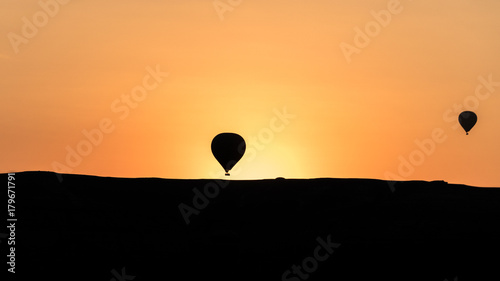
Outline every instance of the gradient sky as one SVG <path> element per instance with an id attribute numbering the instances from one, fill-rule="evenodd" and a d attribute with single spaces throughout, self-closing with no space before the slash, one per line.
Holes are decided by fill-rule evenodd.
<path id="1" fill-rule="evenodd" d="M 0 86 L 2 98 L 0 105 L 0 156 L 0 172 L 39 170 L 122 177 L 223 178 L 224 172 L 210 152 L 210 142 L 219 132 L 236 132 L 247 140 L 247 153 L 234 168 L 231 179 L 323 177 L 438 180 L 480 186 L 500 186 L 500 1 L 494 0 L 408 0 L 396 1 L 352 0 L 348 1 L 262 0 L 189 0 L 103 1 L 1 0 L 0 5 L 0 34 L 4 35 L 0 43 Z M 464 110 L 474 110 L 479 121 L 467 137 L 457 122 L 458 114 Z M 90 140 L 83 134 L 90 131 Z"/>

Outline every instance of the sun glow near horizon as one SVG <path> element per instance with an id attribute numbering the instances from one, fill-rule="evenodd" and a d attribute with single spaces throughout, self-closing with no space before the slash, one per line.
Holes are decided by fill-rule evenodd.
<path id="1" fill-rule="evenodd" d="M 339 177 L 385 179 L 388 173 L 405 180 L 437 180 L 481 186 L 500 186 L 500 153 L 499 144 L 500 102 L 500 41 L 495 39 L 500 32 L 499 1 L 397 1 L 393 0 L 319 1 L 245 1 L 220 15 L 211 2 L 179 0 L 141 3 L 91 0 L 60 5 L 57 13 L 15 47 L 7 36 L 0 44 L 2 103 L 0 112 L 2 171 L 42 170 L 122 177 L 225 178 L 223 170 L 210 152 L 210 141 L 220 132 L 235 132 L 247 141 L 247 152 L 233 170 L 230 179 Z M 33 15 L 42 10 L 37 0 L 21 2 L 7 1 L 0 4 L 2 18 L 1 33 L 23 35 L 23 18 L 33 22 Z M 478 114 L 478 122 L 467 137 L 458 125 L 458 113 L 470 109 Z M 355 49 L 348 55 L 343 48 L 347 44 Z M 418 144 L 434 142 L 427 151 Z M 439 142 L 432 138 L 436 129 L 440 132 Z"/>

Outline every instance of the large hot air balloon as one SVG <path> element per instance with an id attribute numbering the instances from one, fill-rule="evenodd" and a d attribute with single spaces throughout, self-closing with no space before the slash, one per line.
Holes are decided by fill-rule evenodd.
<path id="1" fill-rule="evenodd" d="M 211 144 L 211 149 L 214 156 L 226 172 L 225 175 L 230 176 L 229 172 L 233 167 L 242 157 L 246 149 L 246 144 L 244 140 L 240 135 L 233 133 L 221 133 L 214 137 Z"/>
<path id="2" fill-rule="evenodd" d="M 476 123 L 477 121 L 477 116 L 474 112 L 470 111 L 463 111 L 459 116 L 459 122 L 463 128 L 466 132 L 466 135 L 468 135 L 468 133 Z"/>

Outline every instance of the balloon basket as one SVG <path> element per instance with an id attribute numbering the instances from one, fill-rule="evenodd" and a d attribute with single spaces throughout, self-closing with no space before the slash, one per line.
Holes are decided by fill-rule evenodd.
<path id="1" fill-rule="evenodd" d="M 225 173 L 225 176 L 230 176 L 230 174 L 229 173 Z"/>

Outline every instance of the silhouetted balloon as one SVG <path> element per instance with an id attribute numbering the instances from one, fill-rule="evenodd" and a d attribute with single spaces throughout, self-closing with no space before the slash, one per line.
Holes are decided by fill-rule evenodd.
<path id="1" fill-rule="evenodd" d="M 246 144 L 244 140 L 240 135 L 233 133 L 221 133 L 214 137 L 211 144 L 211 149 L 214 156 L 220 164 L 224 169 L 226 173 L 225 176 L 230 176 L 229 172 L 233 167 L 242 157 L 246 149 Z"/>
<path id="2" fill-rule="evenodd" d="M 474 112 L 470 111 L 463 111 L 459 116 L 459 122 L 463 128 L 466 132 L 466 135 L 468 135 L 468 133 L 473 127 L 476 124 L 477 120 L 477 116 Z"/>

